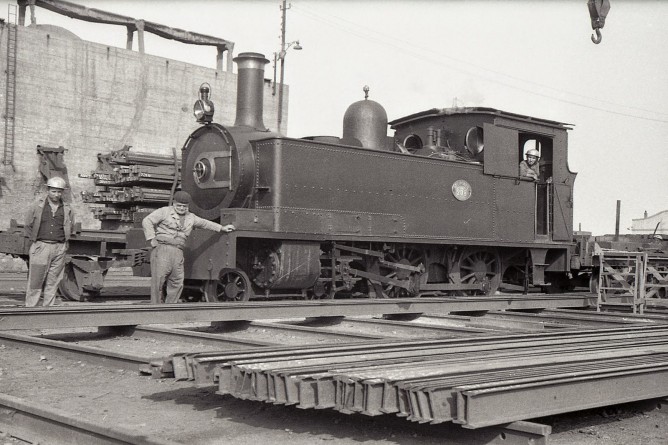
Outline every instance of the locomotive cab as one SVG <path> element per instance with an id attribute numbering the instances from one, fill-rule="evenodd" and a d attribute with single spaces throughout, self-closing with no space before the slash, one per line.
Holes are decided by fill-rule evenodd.
<path id="1" fill-rule="evenodd" d="M 410 152 L 419 155 L 479 163 L 482 171 L 477 184 L 472 184 L 473 190 L 480 188 L 492 194 L 497 212 L 493 216 L 499 219 L 493 229 L 498 239 L 553 244 L 570 244 L 572 240 L 572 193 L 575 174 L 569 170 L 567 160 L 567 132 L 571 126 L 563 123 L 505 112 L 496 109 L 475 107 L 471 108 L 432 109 L 390 122 L 395 131 L 395 140 Z M 529 249 L 533 269 L 532 278 L 534 284 L 545 284 L 544 272 L 568 270 L 570 249 L 540 247 Z M 519 166 L 529 149 L 537 149 L 540 154 L 538 180 L 521 177 Z"/>
<path id="2" fill-rule="evenodd" d="M 390 122 L 395 131 L 395 140 L 411 153 L 433 157 L 462 160 L 482 164 L 483 173 L 496 178 L 515 179 L 519 188 L 535 188 L 534 196 L 530 200 L 535 203 L 533 214 L 534 225 L 530 237 L 557 241 L 572 240 L 572 185 L 576 175 L 567 168 L 567 136 L 568 124 L 509 113 L 489 108 L 473 108 L 433 109 Z M 519 186 L 519 181 L 528 182 L 533 180 L 520 176 L 519 165 L 529 149 L 537 149 L 541 155 L 539 162 L 540 176 L 534 187 Z M 524 198 L 509 189 L 508 199 Z M 448 153 L 455 154 L 456 158 L 448 157 Z M 427 151 L 424 147 L 433 147 Z"/>

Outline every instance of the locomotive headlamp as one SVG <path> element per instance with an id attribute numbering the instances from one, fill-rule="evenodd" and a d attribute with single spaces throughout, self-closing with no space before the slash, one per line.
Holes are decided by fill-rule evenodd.
<path id="1" fill-rule="evenodd" d="M 195 103 L 193 109 L 193 113 L 198 123 L 203 124 L 211 123 L 214 113 L 214 103 L 209 99 L 210 89 L 210 85 L 207 83 L 203 83 L 199 89 L 199 99 Z"/>

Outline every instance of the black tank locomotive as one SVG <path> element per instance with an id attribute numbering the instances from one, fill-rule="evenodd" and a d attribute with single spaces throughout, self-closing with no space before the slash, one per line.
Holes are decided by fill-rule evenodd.
<path id="1" fill-rule="evenodd" d="M 224 235 L 202 231 L 193 233 L 185 252 L 187 285 L 203 288 L 207 301 L 243 300 L 251 298 L 331 298 L 338 295 L 384 297 L 487 294 L 495 292 L 502 281 L 515 286 L 530 285 L 565 284 L 575 259 L 572 228 L 573 174 L 567 164 L 567 124 L 485 108 L 431 109 L 389 122 L 395 136 L 387 137 L 388 118 L 382 106 L 367 98 L 351 105 L 343 118 L 343 137 L 289 138 L 267 130 L 262 121 L 262 98 L 265 58 L 259 53 L 242 53 L 234 60 L 238 65 L 237 117 L 234 126 L 223 126 L 203 117 L 201 127 L 191 134 L 182 151 L 182 188 L 192 195 L 191 211 L 206 218 L 237 226 L 237 231 Z M 520 177 L 518 166 L 526 150 L 535 148 L 541 152 L 541 177 L 538 182 Z"/>

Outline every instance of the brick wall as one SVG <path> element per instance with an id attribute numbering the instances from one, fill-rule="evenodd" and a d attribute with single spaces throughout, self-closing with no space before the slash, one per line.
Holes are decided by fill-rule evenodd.
<path id="1" fill-rule="evenodd" d="M 200 83 L 207 82 L 212 86 L 212 98 L 216 107 L 215 122 L 230 125 L 234 124 L 236 101 L 236 75 L 190 64 L 81 40 L 67 30 L 51 26 L 17 27 L 17 56 L 14 170 L 9 166 L 0 166 L 0 176 L 3 180 L 0 197 L 0 230 L 8 228 L 10 218 L 22 220 L 26 204 L 44 191 L 36 145 L 67 148 L 64 158 L 68 170 L 73 206 L 85 228 L 99 228 L 99 222 L 93 218 L 87 206 L 81 199 L 81 192 L 95 190 L 92 180 L 77 178 L 78 174 L 92 172 L 96 167 L 97 153 L 106 153 L 130 145 L 137 151 L 170 155 L 174 146 L 178 153 L 189 135 L 197 126 L 192 115 L 192 108 Z M 8 26 L 2 23 L 0 30 L 0 109 L 3 117 L 0 126 L 4 153 L 6 91 L 7 45 Z M 277 97 L 271 95 L 271 84 L 265 81 L 264 102 L 264 124 L 275 129 Z M 287 123 L 285 106 L 283 125 Z M 212 60 L 216 51 L 212 48 Z M 286 87 L 285 104 L 288 98 Z"/>

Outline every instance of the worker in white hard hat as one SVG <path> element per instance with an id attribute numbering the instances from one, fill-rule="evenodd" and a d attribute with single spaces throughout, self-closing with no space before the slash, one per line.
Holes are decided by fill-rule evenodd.
<path id="1" fill-rule="evenodd" d="M 537 181 L 539 177 L 539 164 L 540 154 L 538 150 L 534 149 L 531 149 L 526 152 L 526 159 L 520 163 L 520 176 L 522 177 L 529 178 L 535 181 Z"/>
<path id="2" fill-rule="evenodd" d="M 26 215 L 24 233 L 31 243 L 29 251 L 29 268 L 25 307 L 32 307 L 37 306 L 41 297 L 43 306 L 51 306 L 55 303 L 57 287 L 62 277 L 64 268 L 68 242 L 74 229 L 74 215 L 69 205 L 62 200 L 62 195 L 67 183 L 63 178 L 54 176 L 47 181 L 47 198 L 41 198 L 31 205 Z"/>

